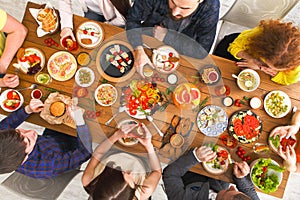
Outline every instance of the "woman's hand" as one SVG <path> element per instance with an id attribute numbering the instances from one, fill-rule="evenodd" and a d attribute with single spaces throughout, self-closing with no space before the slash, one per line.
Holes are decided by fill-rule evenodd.
<path id="1" fill-rule="evenodd" d="M 202 147 L 196 149 L 196 154 L 197 158 L 203 162 L 211 161 L 211 160 L 215 159 L 217 155 L 216 156 L 216 152 L 213 152 L 211 147 L 204 146 L 200 146 Z"/>
<path id="2" fill-rule="evenodd" d="M 256 59 L 252 58 L 247 58 L 249 59 L 243 59 L 240 61 L 236 62 L 236 64 L 237 66 L 247 68 L 245 67 L 250 68 L 254 70 L 260 70 L 262 65 L 263 65 L 263 63 Z"/>
<path id="3" fill-rule="evenodd" d="M 2 79 L 2 81 L 1 86 L 4 87 L 14 88 L 18 86 L 19 84 L 19 77 L 17 75 L 11 74 L 5 74 L 5 75 Z"/>
<path id="4" fill-rule="evenodd" d="M 282 158 L 284 161 L 284 165 L 287 169 L 287 170 L 292 172 L 296 171 L 297 168 L 296 163 L 297 162 L 296 159 L 296 154 L 294 148 L 292 148 L 289 144 L 286 149 L 286 152 L 283 152 L 282 147 L 281 145 L 279 148 L 278 153 Z"/>
<path id="5" fill-rule="evenodd" d="M 60 43 L 62 46 L 62 42 L 63 38 L 70 36 L 74 42 L 75 40 L 76 42 L 76 39 L 71 28 L 65 27 L 67 28 L 63 28 L 61 31 L 60 35 L 61 39 L 60 38 Z"/>
<path id="6" fill-rule="evenodd" d="M 262 71 L 267 74 L 273 77 L 274 76 L 278 73 L 278 71 L 274 69 L 272 69 L 267 66 L 262 65 L 261 67 L 261 71 Z"/>
<path id="7" fill-rule="evenodd" d="M 135 51 L 135 55 L 134 57 L 135 59 L 134 66 L 139 74 L 144 78 L 146 77 L 143 74 L 143 69 L 146 64 L 150 65 L 153 69 L 154 68 L 152 63 L 147 55 L 144 50 L 142 46 L 138 46 Z"/>
<path id="8" fill-rule="evenodd" d="M 26 114 L 37 113 L 43 110 L 44 106 L 43 102 L 41 100 L 37 99 L 31 99 L 30 103 L 25 108 L 25 112 L 28 113 Z"/>
<path id="9" fill-rule="evenodd" d="M 151 150 L 149 149 L 153 148 L 153 145 L 151 141 L 152 137 L 152 135 L 149 130 L 145 125 L 143 122 L 141 125 L 141 129 L 142 128 L 144 133 L 144 137 L 137 137 L 137 139 L 147 150 Z"/>
<path id="10" fill-rule="evenodd" d="M 250 173 L 250 168 L 248 164 L 244 161 L 238 163 L 237 161 L 234 165 L 233 170 L 234 175 L 238 178 L 242 178 L 246 176 Z"/>
<path id="11" fill-rule="evenodd" d="M 274 137 L 278 135 L 280 136 L 280 140 L 284 138 L 288 138 L 292 137 L 294 138 L 295 136 L 294 135 L 298 132 L 299 128 L 297 125 L 289 125 L 285 126 L 281 126 L 277 127 L 271 131 L 273 132 L 270 133 L 270 137 Z"/>

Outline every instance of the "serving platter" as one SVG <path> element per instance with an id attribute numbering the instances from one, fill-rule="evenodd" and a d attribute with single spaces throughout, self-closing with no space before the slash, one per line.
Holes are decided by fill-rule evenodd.
<path id="1" fill-rule="evenodd" d="M 262 122 L 259 116 L 250 110 L 241 110 L 243 111 L 238 111 L 233 114 L 230 119 L 229 124 L 228 130 L 230 135 L 231 135 L 240 142 L 243 143 L 250 143 L 256 141 L 259 137 L 262 132 Z"/>
<path id="2" fill-rule="evenodd" d="M 152 58 L 152 62 L 156 68 L 157 71 L 168 74 L 169 73 L 171 73 L 176 70 L 179 65 L 179 61 L 180 61 L 179 57 L 179 53 L 172 47 L 170 46 L 164 45 L 160 47 L 153 51 Z"/>
<path id="3" fill-rule="evenodd" d="M 197 116 L 197 125 L 200 131 L 207 136 L 213 137 L 218 136 L 223 133 L 226 129 L 228 124 L 228 117 L 225 111 L 225 110 L 218 106 L 214 105 L 209 105 L 200 110 L 200 111 Z"/>
<path id="4" fill-rule="evenodd" d="M 268 115 L 274 118 L 281 118 L 287 115 L 289 112 L 291 108 L 291 101 L 289 97 L 285 92 L 279 90 L 275 90 L 270 92 L 265 96 L 264 101 L 264 108 Z"/>
<path id="5" fill-rule="evenodd" d="M 66 51 L 60 51 L 55 53 L 49 58 L 48 62 L 47 67 L 49 73 L 52 78 L 58 81 L 64 81 L 68 80 L 72 78 L 76 72 L 77 68 L 77 64 L 76 59 L 72 54 Z"/>
<path id="6" fill-rule="evenodd" d="M 102 77 L 112 82 L 121 82 L 126 80 L 130 78 L 135 73 L 135 69 L 133 69 L 134 61 L 133 53 L 133 49 L 129 43 L 119 40 L 111 40 L 102 45 L 99 50 L 97 54 L 96 61 L 96 65 L 99 72 Z"/>
<path id="7" fill-rule="evenodd" d="M 91 21 L 86 21 L 88 22 L 84 22 L 78 26 L 76 33 L 76 37 L 79 44 L 80 45 L 85 48 L 90 49 L 96 48 L 96 47 L 100 45 L 104 38 L 104 32 L 102 27 L 98 23 Z"/>

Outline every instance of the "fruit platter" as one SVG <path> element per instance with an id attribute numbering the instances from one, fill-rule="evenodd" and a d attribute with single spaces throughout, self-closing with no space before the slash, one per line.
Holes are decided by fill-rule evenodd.
<path id="1" fill-rule="evenodd" d="M 252 181 L 255 186 L 256 187 L 266 193 L 268 193 L 275 192 L 278 188 L 281 183 L 282 179 L 283 173 L 286 170 L 283 168 L 281 168 L 277 162 L 269 158 L 261 158 L 252 162 L 250 166 L 251 168 L 250 174 L 251 178 Z"/>
<path id="2" fill-rule="evenodd" d="M 283 152 L 286 152 L 288 146 L 292 146 L 290 147 L 295 148 L 296 144 L 297 144 L 297 140 L 295 136 L 295 135 L 290 136 L 292 137 L 287 138 L 285 137 L 281 139 L 279 135 L 275 135 L 277 136 L 270 136 L 268 141 L 271 148 L 274 152 L 278 153 L 278 149 L 281 147 Z"/>
<path id="3" fill-rule="evenodd" d="M 228 117 L 225 111 L 225 110 L 218 106 L 213 105 L 209 105 L 205 107 L 198 113 L 197 120 L 197 124 L 200 131 L 205 135 L 215 137 L 213 136 L 218 136 L 224 132 L 226 130 L 228 122 Z"/>
<path id="4" fill-rule="evenodd" d="M 201 67 L 201 69 L 199 71 L 200 77 L 203 82 L 208 85 L 213 85 L 217 83 L 220 79 L 221 77 L 221 73 L 218 67 L 214 65 L 208 65 Z"/>
<path id="5" fill-rule="evenodd" d="M 83 47 L 88 49 L 92 49 L 100 45 L 104 38 L 104 32 L 102 28 L 98 23 L 92 21 L 89 21 L 85 22 L 80 25 L 79 26 L 76 33 L 76 37 L 79 44 Z"/>
<path id="6" fill-rule="evenodd" d="M 111 41 L 100 47 L 100 48 L 97 55 L 96 62 L 97 68 L 100 74 L 106 79 L 113 82 L 117 82 L 126 80 L 132 76 L 136 70 L 132 70 L 134 62 L 133 51 L 132 47 L 127 43 L 122 41 Z"/>
<path id="7" fill-rule="evenodd" d="M 7 112 L 12 112 L 20 108 L 22 105 L 24 101 L 22 94 L 17 91 L 12 89 L 8 89 L 3 92 L 0 97 L 0 105 L 3 110 Z"/>
<path id="8" fill-rule="evenodd" d="M 68 52 L 64 51 L 60 51 L 55 53 L 49 58 L 47 68 L 50 75 L 53 79 L 60 81 L 64 81 L 68 80 L 72 78 L 76 72 L 77 68 L 77 64 L 76 60 L 74 56 Z"/>
<path id="9" fill-rule="evenodd" d="M 254 113 L 250 110 L 242 110 L 244 111 L 239 111 L 233 114 L 231 117 L 229 125 L 229 134 L 230 134 L 241 143 L 250 143 L 256 141 L 259 137 L 262 131 L 262 122 L 259 116 Z"/>
<path id="10" fill-rule="evenodd" d="M 176 106 L 183 109 L 192 108 L 194 108 L 199 105 L 200 101 L 200 97 L 201 97 L 199 89 L 193 84 L 189 83 L 182 83 L 176 87 L 173 93 L 173 101 Z"/>
<path id="11" fill-rule="evenodd" d="M 131 116 L 132 117 L 138 119 L 145 119 L 147 115 L 152 115 L 157 110 L 158 110 L 161 104 L 164 99 L 156 84 L 154 83 L 148 82 L 144 80 L 132 80 L 128 86 L 122 88 L 122 98 L 126 106 L 125 112 Z"/>
<path id="12" fill-rule="evenodd" d="M 179 53 L 173 48 L 169 46 L 162 46 L 153 51 L 152 60 L 152 61 L 155 67 L 156 65 L 156 70 L 163 73 L 170 73 L 174 71 L 178 67 L 179 63 Z"/>
<path id="13" fill-rule="evenodd" d="M 38 50 L 40 49 L 29 47 L 31 48 L 24 48 L 26 49 L 20 48 L 17 54 L 18 60 L 18 64 L 14 64 L 15 67 L 19 68 L 22 72 L 26 74 L 33 75 L 37 73 L 42 70 L 45 64 L 45 57 L 41 50 Z"/>
<path id="14" fill-rule="evenodd" d="M 226 172 L 228 168 L 229 162 L 229 153 L 225 148 L 218 145 L 214 145 L 208 144 L 208 146 L 211 146 L 212 150 L 217 153 L 217 157 L 211 161 L 205 162 L 202 163 L 205 170 L 213 174 L 222 174 Z"/>
<path id="15" fill-rule="evenodd" d="M 264 108 L 268 115 L 269 115 L 274 118 L 281 118 L 287 115 L 291 108 L 291 101 L 289 97 L 286 93 L 283 92 L 278 90 L 274 90 L 274 91 L 269 92 L 266 96 L 264 100 Z"/>

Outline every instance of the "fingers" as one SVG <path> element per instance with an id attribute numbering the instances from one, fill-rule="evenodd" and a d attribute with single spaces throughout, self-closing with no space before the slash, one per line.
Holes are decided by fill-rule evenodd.
<path id="1" fill-rule="evenodd" d="M 280 145 L 278 150 L 278 154 L 282 157 L 282 159 L 286 160 L 287 158 L 287 157 L 283 151 L 282 148 L 282 146 Z"/>

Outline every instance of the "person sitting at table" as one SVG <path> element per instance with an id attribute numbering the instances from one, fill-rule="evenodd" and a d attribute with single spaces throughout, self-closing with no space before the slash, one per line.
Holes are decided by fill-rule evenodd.
<path id="1" fill-rule="evenodd" d="M 82 183 L 86 191 L 89 193 L 93 200 L 116 199 L 124 199 L 128 200 L 137 199 L 148 199 L 155 189 L 161 177 L 161 166 L 151 141 L 151 134 L 144 124 L 141 125 L 146 135 L 142 138 L 137 138 L 138 141 L 144 146 L 147 151 L 150 167 L 149 172 L 151 173 L 147 174 L 147 170 L 141 159 L 128 153 L 121 152 L 117 152 L 104 157 L 104 155 L 108 153 L 114 143 L 120 139 L 124 138 L 135 126 L 123 126 L 96 148 L 82 176 Z"/>
<path id="2" fill-rule="evenodd" d="M 84 12 L 84 17 L 88 18 L 92 20 L 103 22 L 113 25 L 121 27 L 125 27 L 125 18 L 128 8 L 133 4 L 133 0 L 117 0 L 119 1 L 113 0 L 79 0 L 81 7 Z M 61 26 L 61 41 L 65 37 L 70 36 L 74 41 L 76 40 L 73 33 L 73 23 L 72 4 L 72 0 L 59 0 L 59 10 L 61 21 L 60 20 Z"/>
<path id="3" fill-rule="evenodd" d="M 16 129 L 31 113 L 39 113 L 43 108 L 44 104 L 39 99 L 32 99 L 28 105 L 12 113 L 0 122 L 0 174 L 12 172 L 14 170 L 22 174 L 35 178 L 51 178 L 68 171 L 70 171 L 78 167 L 90 158 L 92 150 L 91 145 L 91 139 L 88 128 L 84 121 L 82 110 L 74 106 L 67 108 L 70 114 L 76 123 L 78 136 L 77 138 L 66 135 L 46 128 L 41 136 L 34 130 L 25 130 L 20 128 Z"/>
<path id="4" fill-rule="evenodd" d="M 201 58 L 207 55 L 213 43 L 215 37 L 218 20 L 220 3 L 219 0 L 136 0 L 133 6 L 130 8 L 126 17 L 126 22 L 127 38 L 135 49 L 135 60 L 134 65 L 141 76 L 143 76 L 142 70 L 145 64 L 153 65 L 144 51 L 142 44 L 143 44 L 141 34 L 142 28 L 152 27 L 152 35 L 157 39 L 175 48 L 179 53 L 194 57 L 195 54 L 199 53 Z M 136 33 L 129 30 L 137 30 Z M 201 48 L 197 52 L 195 48 Z M 187 49 L 191 50 L 192 52 L 185 50 Z M 207 53 L 203 55 L 203 51 Z"/>
<path id="5" fill-rule="evenodd" d="M 292 23 L 281 22 L 278 20 L 262 20 L 258 26 L 250 30 L 246 30 L 239 34 L 235 33 L 225 37 L 217 46 L 215 52 L 212 54 L 237 61 L 236 65 L 240 67 L 247 67 L 256 70 L 260 70 L 272 76 L 271 80 L 279 84 L 286 85 L 292 84 L 298 82 L 300 79 L 300 29 L 292 25 Z"/>
<path id="6" fill-rule="evenodd" d="M 210 199 L 223 200 L 235 199 L 246 200 L 259 200 L 253 184 L 250 179 L 250 168 L 246 162 L 235 163 L 233 169 L 233 178 L 239 191 L 237 191 L 233 185 L 229 187 L 229 183 L 228 183 L 191 172 L 189 172 L 189 169 L 200 162 L 205 162 L 213 159 L 217 156 L 210 147 L 202 146 L 193 150 L 192 150 L 178 158 L 177 160 L 167 166 L 163 172 L 163 181 L 168 199 L 177 200 L 206 200 Z"/>
<path id="7" fill-rule="evenodd" d="M 287 148 L 285 152 L 283 152 L 281 144 L 278 150 L 279 155 L 283 158 L 284 162 L 283 163 L 287 170 L 291 172 L 295 172 L 300 173 L 300 145 L 298 141 L 298 144 L 296 148 L 296 150 L 289 145 L 288 144 Z M 273 136 L 279 135 L 281 140 L 283 138 L 288 138 L 298 133 L 299 132 L 300 124 L 300 109 L 293 114 L 293 116 L 290 125 L 276 127 L 270 134 L 270 137 L 275 137 Z"/>
<path id="8" fill-rule="evenodd" d="M 5 10 L 0 9 L 0 69 L 1 79 L 6 72 L 6 71 L 14 56 L 23 43 L 28 31 L 27 28 L 13 17 L 4 11 Z"/>

